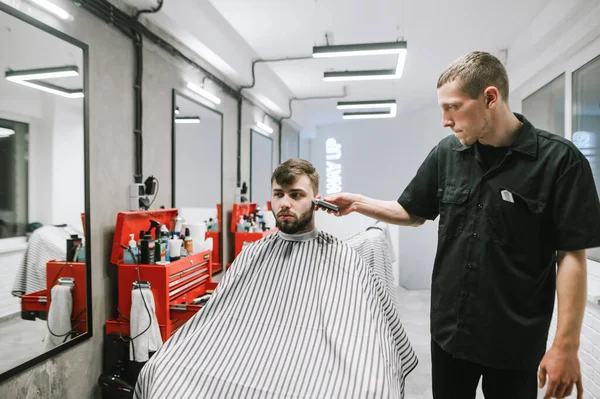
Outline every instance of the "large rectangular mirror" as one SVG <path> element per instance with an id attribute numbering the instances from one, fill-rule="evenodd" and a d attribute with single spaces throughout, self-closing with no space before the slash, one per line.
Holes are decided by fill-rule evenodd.
<path id="1" fill-rule="evenodd" d="M 91 336 L 89 212 L 87 106 L 87 46 L 80 42 L 0 2 L 0 64 L 2 76 L 0 80 L 0 274 L 0 363 L 0 381 L 5 379 Z"/>
<path id="2" fill-rule="evenodd" d="M 255 130 L 251 130 L 251 136 L 250 145 L 251 149 L 250 168 L 250 201 L 257 204 L 262 209 L 267 209 L 266 205 L 271 199 L 271 175 L 273 171 L 273 139 Z"/>
<path id="3" fill-rule="evenodd" d="M 221 215 L 222 193 L 222 165 L 223 117 L 221 113 L 173 89 L 172 172 L 172 206 L 178 209 L 184 226 L 190 226 L 190 233 L 194 240 L 194 245 L 203 239 L 212 245 L 213 274 L 222 270 L 221 262 L 222 256 L 222 221 Z"/>

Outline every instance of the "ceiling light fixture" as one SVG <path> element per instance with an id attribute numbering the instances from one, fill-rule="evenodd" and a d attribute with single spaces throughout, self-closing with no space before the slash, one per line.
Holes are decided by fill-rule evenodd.
<path id="1" fill-rule="evenodd" d="M 406 51 L 406 41 L 399 41 L 397 42 L 376 43 L 339 45 L 317 46 L 313 47 L 313 58 L 329 58 L 355 56 L 370 56 L 375 55 L 398 54 Z"/>
<path id="2" fill-rule="evenodd" d="M 0 127 L 0 138 L 7 137 L 8 137 L 15 134 L 15 131 L 12 129 L 4 128 Z"/>
<path id="3" fill-rule="evenodd" d="M 397 105 L 395 100 L 379 100 L 377 101 L 345 102 L 338 102 L 337 109 L 343 110 L 346 109 L 374 109 L 389 108 L 389 111 L 359 112 L 351 112 L 343 114 L 343 119 L 347 120 L 356 119 L 394 118 L 397 113 Z"/>
<path id="4" fill-rule="evenodd" d="M 397 42 L 361 44 L 313 47 L 313 58 L 320 58 L 344 57 L 353 56 L 365 56 L 393 54 L 397 54 L 398 56 L 395 69 L 354 71 L 346 71 L 340 72 L 336 71 L 324 73 L 324 81 L 341 81 L 364 80 L 398 79 L 402 76 L 407 52 L 406 40 Z"/>
<path id="5" fill-rule="evenodd" d="M 80 89 L 68 89 L 38 80 L 10 80 L 15 83 L 16 83 L 33 88 L 46 92 L 68 98 L 83 98 L 85 93 Z"/>
<path id="6" fill-rule="evenodd" d="M 178 124 L 199 124 L 201 119 L 199 118 L 201 117 L 176 117 L 175 119 L 175 123 Z"/>
<path id="7" fill-rule="evenodd" d="M 257 122 L 256 127 L 257 127 L 261 130 L 269 134 L 273 134 L 274 130 L 269 126 L 262 122 Z"/>
<path id="8" fill-rule="evenodd" d="M 64 20 L 72 20 L 73 18 L 68 12 L 47 0 L 28 0 L 30 1 L 38 6 L 43 9 L 51 13 Z"/>
<path id="9" fill-rule="evenodd" d="M 188 82 L 187 85 L 188 89 L 189 89 L 207 99 L 212 102 L 216 104 L 220 104 L 221 103 L 221 99 L 199 86 Z"/>
<path id="10" fill-rule="evenodd" d="M 53 94 L 69 98 L 83 98 L 84 94 L 82 89 L 69 89 L 42 81 L 39 79 L 48 79 L 69 77 L 78 76 L 79 74 L 77 66 L 65 66 L 61 67 L 42 68 L 23 70 L 6 70 L 5 77 L 8 81 L 30 87 Z"/>
<path id="11" fill-rule="evenodd" d="M 47 79 L 68 77 L 79 76 L 78 67 L 76 66 L 65 66 L 63 67 L 45 68 L 25 70 L 15 71 L 7 71 L 5 74 L 6 79 L 11 81 L 24 80 L 32 80 Z"/>

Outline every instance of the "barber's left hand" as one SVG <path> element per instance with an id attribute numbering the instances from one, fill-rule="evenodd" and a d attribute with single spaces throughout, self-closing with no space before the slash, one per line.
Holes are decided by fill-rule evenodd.
<path id="1" fill-rule="evenodd" d="M 543 358 L 540 364 L 539 373 L 539 387 L 542 389 L 548 380 L 548 385 L 544 399 L 559 398 L 564 398 L 570 396 L 575 385 L 577 389 L 577 399 L 583 399 L 583 390 L 579 360 L 577 350 L 569 349 L 563 349 L 553 345 Z"/>

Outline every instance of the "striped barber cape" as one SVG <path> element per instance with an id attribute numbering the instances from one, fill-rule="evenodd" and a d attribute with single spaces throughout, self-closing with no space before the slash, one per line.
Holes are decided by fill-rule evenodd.
<path id="1" fill-rule="evenodd" d="M 404 378 L 417 365 L 416 357 L 405 335 L 394 303 L 382 281 L 357 252 L 344 242 L 326 233 L 315 230 L 301 235 L 288 235 L 281 232 L 267 237 L 245 248 L 236 259 L 205 307 L 184 325 L 145 365 L 138 378 L 134 397 L 140 399 L 189 398 L 367 398 L 404 398 Z"/>

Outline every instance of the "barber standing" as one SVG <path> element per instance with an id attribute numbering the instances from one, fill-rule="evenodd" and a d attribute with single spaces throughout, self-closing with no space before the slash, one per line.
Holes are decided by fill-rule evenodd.
<path id="1" fill-rule="evenodd" d="M 549 384 L 544 398 L 566 398 L 576 387 L 578 399 L 583 397 L 578 351 L 586 298 L 586 248 L 600 247 L 600 205 L 589 162 L 570 141 L 534 127 L 524 116 L 512 113 L 508 105 L 509 84 L 506 70 L 498 59 L 486 52 L 473 52 L 456 60 L 441 73 L 437 86 L 444 127 L 450 127 L 455 134 L 442 139 L 429 154 L 408 186 L 397 201 L 382 201 L 351 193 L 333 194 L 324 199 L 340 206 L 339 216 L 355 212 L 393 224 L 417 227 L 440 216 L 437 252 L 433 269 L 431 293 L 431 344 L 433 393 L 435 399 L 474 399 L 480 377 L 486 399 L 532 399 L 537 397 L 537 387 Z M 558 326 L 553 344 L 546 353 L 548 332 L 553 312 L 555 291 L 558 297 Z"/>

